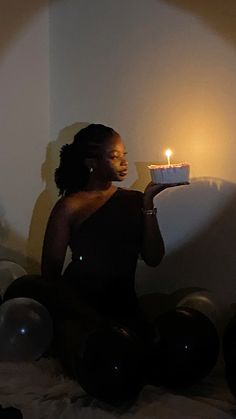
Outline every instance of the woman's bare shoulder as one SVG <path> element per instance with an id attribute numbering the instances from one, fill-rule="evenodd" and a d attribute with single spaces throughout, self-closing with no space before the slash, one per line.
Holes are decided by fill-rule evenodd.
<path id="1" fill-rule="evenodd" d="M 79 193 L 68 195 L 70 196 L 64 196 L 59 199 L 58 200 L 55 204 L 52 211 L 53 214 L 63 214 L 67 216 L 73 215 L 74 212 L 79 210 L 83 204 L 84 199 L 82 195 L 78 192 Z"/>

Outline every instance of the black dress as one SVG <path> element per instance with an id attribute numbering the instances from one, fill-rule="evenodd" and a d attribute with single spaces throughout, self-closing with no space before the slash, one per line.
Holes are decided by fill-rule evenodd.
<path id="1" fill-rule="evenodd" d="M 104 322 L 115 323 L 128 327 L 145 339 L 153 333 L 140 308 L 135 291 L 135 273 L 139 254 L 141 250 L 143 227 L 143 215 L 142 211 L 143 199 L 143 194 L 137 191 L 118 188 L 107 202 L 82 223 L 71 239 L 72 260 L 66 269 L 61 281 L 50 283 L 44 281 L 39 275 L 27 275 L 14 281 L 4 295 L 4 300 L 19 297 L 27 297 L 35 299 L 45 306 L 52 316 L 54 322 L 55 336 L 55 342 L 65 340 L 61 336 L 71 329 L 74 336 L 74 329 L 78 330 L 78 335 Z"/>
<path id="2" fill-rule="evenodd" d="M 71 242 L 72 260 L 66 269 L 63 278 L 78 294 L 80 298 L 98 311 L 102 315 L 123 319 L 131 316 L 139 309 L 138 302 L 135 292 L 135 274 L 138 256 L 141 250 L 143 223 L 142 207 L 143 203 L 143 194 L 137 191 L 118 188 L 108 201 L 87 219 L 81 225 L 72 238 Z"/>
<path id="3" fill-rule="evenodd" d="M 80 225 L 71 240 L 72 260 L 66 269 L 61 281 L 50 283 L 43 280 L 40 276 L 30 275 L 16 279 L 9 287 L 3 300 L 19 297 L 27 297 L 35 299 L 45 306 L 52 316 L 54 327 L 54 335 L 52 345 L 47 355 L 59 357 L 67 374 L 74 376 L 76 369 L 75 365 L 77 353 L 84 344 L 84 337 L 92 331 L 101 328 L 113 326 L 125 327 L 137 337 L 144 349 L 144 353 L 148 352 L 146 371 L 151 369 L 148 363 L 151 358 L 150 351 L 155 333 L 153 327 L 146 319 L 140 307 L 135 291 L 135 273 L 139 254 L 141 250 L 143 229 L 143 194 L 138 191 L 129 190 L 118 188 L 108 201 Z"/>

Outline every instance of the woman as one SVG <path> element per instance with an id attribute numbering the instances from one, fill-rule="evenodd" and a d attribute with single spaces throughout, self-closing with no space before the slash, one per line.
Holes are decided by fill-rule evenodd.
<path id="1" fill-rule="evenodd" d="M 139 254 L 149 266 L 158 266 L 164 255 L 164 245 L 156 217 L 156 210 L 153 206 L 153 197 L 169 185 L 149 184 L 143 193 L 138 191 L 123 189 L 114 185 L 113 181 L 122 182 L 127 174 L 128 166 L 124 144 L 119 134 L 109 127 L 99 124 L 90 124 L 75 135 L 73 143 L 62 146 L 60 157 L 60 164 L 55 173 L 55 180 L 61 197 L 55 205 L 49 218 L 44 240 L 42 256 L 42 278 L 31 281 L 19 281 L 8 291 L 6 299 L 21 296 L 35 298 L 47 307 L 53 317 L 57 335 L 61 339 L 62 329 L 68 331 L 68 323 L 74 323 L 85 331 L 96 324 L 101 318 L 127 326 L 143 336 L 148 333 L 148 326 L 140 309 L 135 292 L 135 272 Z M 62 275 L 66 251 L 69 245 L 72 252 L 72 260 Z"/>
<path id="2" fill-rule="evenodd" d="M 42 257 L 42 277 L 50 281 L 57 281 L 61 277 L 67 247 L 71 247 L 72 255 L 72 261 L 67 268 L 63 276 L 65 280 L 71 283 L 83 299 L 104 314 L 117 311 L 122 303 L 122 312 L 129 307 L 131 302 L 136 300 L 134 288 L 135 271 L 139 254 L 149 266 L 155 266 L 159 264 L 164 255 L 164 245 L 153 206 L 153 197 L 166 187 L 162 185 L 149 184 L 144 193 L 136 191 L 119 188 L 113 185 L 113 181 L 121 182 L 127 176 L 128 166 L 125 147 L 120 136 L 113 129 L 100 124 L 91 124 L 77 133 L 72 144 L 62 146 L 60 165 L 56 171 L 55 178 L 59 192 L 62 196 L 53 209 L 48 222 L 44 241 Z"/>

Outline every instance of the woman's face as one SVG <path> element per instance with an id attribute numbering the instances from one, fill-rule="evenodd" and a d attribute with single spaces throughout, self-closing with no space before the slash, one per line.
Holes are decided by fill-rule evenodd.
<path id="1" fill-rule="evenodd" d="M 126 159 L 126 152 L 125 147 L 120 136 L 115 134 L 109 141 L 105 147 L 104 152 L 101 159 L 101 164 L 103 168 L 103 172 L 109 181 L 122 181 L 127 176 L 128 170 L 128 163 Z"/>

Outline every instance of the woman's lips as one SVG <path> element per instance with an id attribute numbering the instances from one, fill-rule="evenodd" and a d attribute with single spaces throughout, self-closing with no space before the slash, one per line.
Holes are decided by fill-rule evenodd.
<path id="1" fill-rule="evenodd" d="M 128 170 L 122 170 L 124 171 L 119 171 L 119 175 L 122 176 L 126 176 L 128 174 Z"/>

